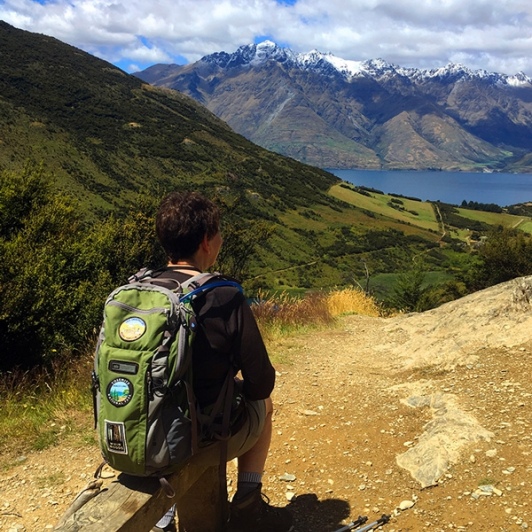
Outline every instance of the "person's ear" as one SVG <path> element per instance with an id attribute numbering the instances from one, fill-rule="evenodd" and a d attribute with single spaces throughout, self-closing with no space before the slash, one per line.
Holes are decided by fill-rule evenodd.
<path id="1" fill-rule="evenodd" d="M 206 233 L 200 244 L 200 248 L 205 252 L 208 252 L 210 248 L 210 241 Z"/>

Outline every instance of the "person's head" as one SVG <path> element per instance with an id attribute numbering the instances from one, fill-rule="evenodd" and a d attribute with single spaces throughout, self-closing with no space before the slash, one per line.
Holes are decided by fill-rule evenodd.
<path id="1" fill-rule="evenodd" d="M 162 200 L 156 218 L 156 234 L 170 261 L 174 263 L 193 258 L 203 245 L 216 238 L 220 230 L 220 213 L 218 207 L 211 201 L 197 192 L 172 192 Z"/>

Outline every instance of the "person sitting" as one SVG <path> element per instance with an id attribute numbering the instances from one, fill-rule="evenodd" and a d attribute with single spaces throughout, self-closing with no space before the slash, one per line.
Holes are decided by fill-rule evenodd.
<path id="1" fill-rule="evenodd" d="M 200 409 L 206 409 L 216 401 L 230 367 L 242 377 L 236 383 L 244 406 L 235 420 L 227 446 L 227 461 L 237 458 L 238 466 L 237 490 L 231 502 L 228 530 L 232 532 L 283 532 L 291 529 L 292 518 L 288 509 L 271 506 L 262 496 L 262 478 L 271 441 L 273 404 L 271 398 L 275 382 L 275 372 L 251 309 L 241 291 L 233 286 L 217 286 L 206 292 L 192 302 L 198 325 L 193 344 L 193 387 Z M 223 242 L 220 230 L 220 212 L 215 203 L 197 192 L 172 192 L 162 200 L 156 218 L 156 234 L 168 257 L 167 267 L 160 273 L 161 278 L 170 278 L 183 282 L 195 275 L 209 270 L 215 263 Z M 175 530 L 174 506 L 159 522 L 153 530 Z"/>

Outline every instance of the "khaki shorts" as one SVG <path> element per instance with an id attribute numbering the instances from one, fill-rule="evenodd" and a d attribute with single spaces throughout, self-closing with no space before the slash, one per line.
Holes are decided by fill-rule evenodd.
<path id="1" fill-rule="evenodd" d="M 256 401 L 247 401 L 246 406 L 247 418 L 240 430 L 229 439 L 227 447 L 227 462 L 245 453 L 254 446 L 261 434 L 264 428 L 266 417 L 266 405 L 265 400 L 260 400 Z M 211 465 L 218 465 L 220 458 L 220 453 L 215 451 L 219 448 L 219 444 L 215 444 L 210 446 L 201 452 L 202 457 Z"/>
<path id="2" fill-rule="evenodd" d="M 253 447 L 262 433 L 265 424 L 266 414 L 266 407 L 265 400 L 259 400 L 257 401 L 247 401 L 246 404 L 247 419 L 241 429 L 231 437 L 228 443 L 228 461 L 240 456 Z"/>

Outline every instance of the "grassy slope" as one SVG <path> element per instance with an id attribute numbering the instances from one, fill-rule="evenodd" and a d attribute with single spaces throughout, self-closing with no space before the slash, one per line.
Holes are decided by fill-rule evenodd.
<path id="1" fill-rule="evenodd" d="M 495 226 L 500 225 L 511 228 L 517 228 L 528 233 L 532 233 L 532 221 L 529 217 L 513 215 L 506 213 L 495 213 L 459 208 L 458 209 L 459 215 L 472 220 L 480 221 Z"/>
<path id="2" fill-rule="evenodd" d="M 352 203 L 361 209 L 367 210 L 404 224 L 411 224 L 422 229 L 430 230 L 438 232 L 439 228 L 433 209 L 430 203 L 411 200 L 404 198 L 399 199 L 403 203 L 404 211 L 400 211 L 389 206 L 392 196 L 385 194 L 372 193 L 368 196 L 360 194 L 353 190 L 348 189 L 340 185 L 334 185 L 330 191 L 331 195 L 348 203 Z"/>
<path id="3" fill-rule="evenodd" d="M 428 271 L 425 280 L 425 284 L 437 284 L 453 278 L 454 272 L 469 268 L 468 247 L 471 235 L 471 229 L 446 225 L 445 234 L 463 245 L 451 245 L 441 241 L 442 232 L 433 203 L 416 201 L 373 192 L 361 194 L 357 192 L 353 186 L 344 184 L 332 186 L 329 193 L 334 197 L 355 207 L 351 220 L 355 225 L 365 213 L 373 213 L 374 217 L 366 219 L 364 223 L 379 229 L 397 229 L 408 235 L 413 235 L 426 240 L 427 244 L 438 242 L 437 252 L 430 251 L 430 246 L 423 250 L 423 245 L 417 248 L 417 257 L 425 256 L 428 260 L 426 267 Z M 527 216 L 518 216 L 505 213 L 494 213 L 460 208 L 456 208 L 458 214 L 466 224 L 468 219 L 474 223 L 482 222 L 490 226 L 514 227 L 526 232 L 532 232 L 532 218 Z M 396 271 L 388 271 L 384 268 L 378 271 L 370 271 L 370 289 L 381 298 L 392 292 L 399 273 L 409 268 L 406 260 Z M 393 207 L 392 200 L 400 200 L 400 207 L 405 210 L 400 211 Z M 357 281 L 364 286 L 365 279 L 359 275 Z M 416 249 L 413 244 L 412 251 L 416 257 Z M 440 257 L 436 261 L 432 260 L 434 256 Z"/>
<path id="4" fill-rule="evenodd" d="M 393 196 L 386 194 L 370 193 L 369 197 L 348 189 L 341 185 L 334 185 L 330 190 L 330 194 L 334 197 L 363 209 L 370 211 L 401 223 L 411 224 L 420 229 L 425 229 L 439 233 L 440 229 L 434 210 L 430 202 L 422 202 L 401 198 L 399 200 L 403 203 L 404 211 L 398 211 L 390 206 Z M 457 213 L 462 217 L 470 220 L 483 222 L 491 226 L 502 226 L 512 228 L 517 228 L 528 233 L 532 232 L 532 217 L 514 215 L 506 213 L 496 213 L 456 207 Z M 465 241 L 468 230 L 459 231 L 455 228 L 450 228 Z M 413 215 L 411 211 L 418 213 Z"/>
<path id="5" fill-rule="evenodd" d="M 266 285 L 276 289 L 288 289 L 304 285 L 310 277 L 313 286 L 322 287 L 339 286 L 349 280 L 364 284 L 364 262 L 368 265 L 377 294 L 390 292 L 399 272 L 409 269 L 413 256 L 426 257 L 428 273 L 426 283 L 437 283 L 452 278 L 452 273 L 468 267 L 468 246 L 471 230 L 445 225 L 446 234 L 465 246 L 453 245 L 440 241 L 443 234 L 433 204 L 379 193 L 360 194 L 352 187 L 344 184 L 330 187 L 329 193 L 337 202 L 332 210 L 328 205 L 316 204 L 287 210 L 279 214 L 275 233 L 270 244 L 262 249 L 262 260 L 254 272 Z M 353 252 L 349 250 L 330 256 L 330 249 L 335 247 L 340 234 L 347 227 L 352 240 L 361 239 L 369 231 L 378 232 L 397 231 L 406 236 L 405 240 L 379 250 Z M 480 221 L 493 226 L 502 225 L 527 231 L 532 228 L 532 221 L 530 217 L 485 212 L 459 208 L 457 213 L 465 220 Z M 401 211 L 393 207 L 392 200 L 399 200 Z M 438 252 L 429 252 L 434 246 Z"/>
<path id="6" fill-rule="evenodd" d="M 442 232 L 431 204 L 401 198 L 395 209 L 390 206 L 392 196 L 372 194 L 368 197 L 338 185 L 339 180 L 333 175 L 261 149 L 234 132 L 223 122 L 192 100 L 174 91 L 153 88 L 107 63 L 52 38 L 18 30 L 0 21 L 0 128 L 1 132 L 0 169 L 15 171 L 31 159 L 41 162 L 56 176 L 59 188 L 72 192 L 80 200 L 82 208 L 92 216 L 101 216 L 133 203 L 138 193 L 148 192 L 159 197 L 167 189 L 196 188 L 228 198 L 238 198 L 238 215 L 244 220 L 264 220 L 276 229 L 271 241 L 259 246 L 258 257 L 252 266 L 251 276 L 259 276 L 260 284 L 272 287 L 330 287 L 361 278 L 367 263 L 373 272 L 391 274 L 408 268 L 413 256 L 424 253 L 438 242 Z M 451 251 L 445 250 L 445 254 L 432 259 L 431 267 L 444 270 Z M 517 218 L 489 215 L 489 223 L 517 223 Z M 474 220 L 486 213 L 464 210 L 462 217 Z M 381 243 L 374 242 L 392 231 L 398 231 L 395 237 Z M 531 227 L 530 217 L 518 226 L 524 230 Z M 468 231 L 453 232 L 465 241 Z"/>
<path id="7" fill-rule="evenodd" d="M 225 187 L 235 191 L 250 190 L 264 199 L 266 212 L 277 201 L 277 209 L 313 202 L 327 201 L 326 190 L 337 179 L 328 173 L 273 154 L 253 144 L 234 132 L 205 108 L 177 92 L 153 88 L 107 63 L 52 38 L 18 30 L 0 21 L 0 47 L 2 54 L 0 65 L 0 125 L 2 132 L 2 149 L 0 153 L 0 168 L 12 169 L 23 165 L 28 158 L 41 161 L 56 174 L 59 184 L 79 196 L 89 211 L 102 204 L 111 211 L 135 197 L 134 193 L 147 189 L 153 193 L 177 186 Z"/>

